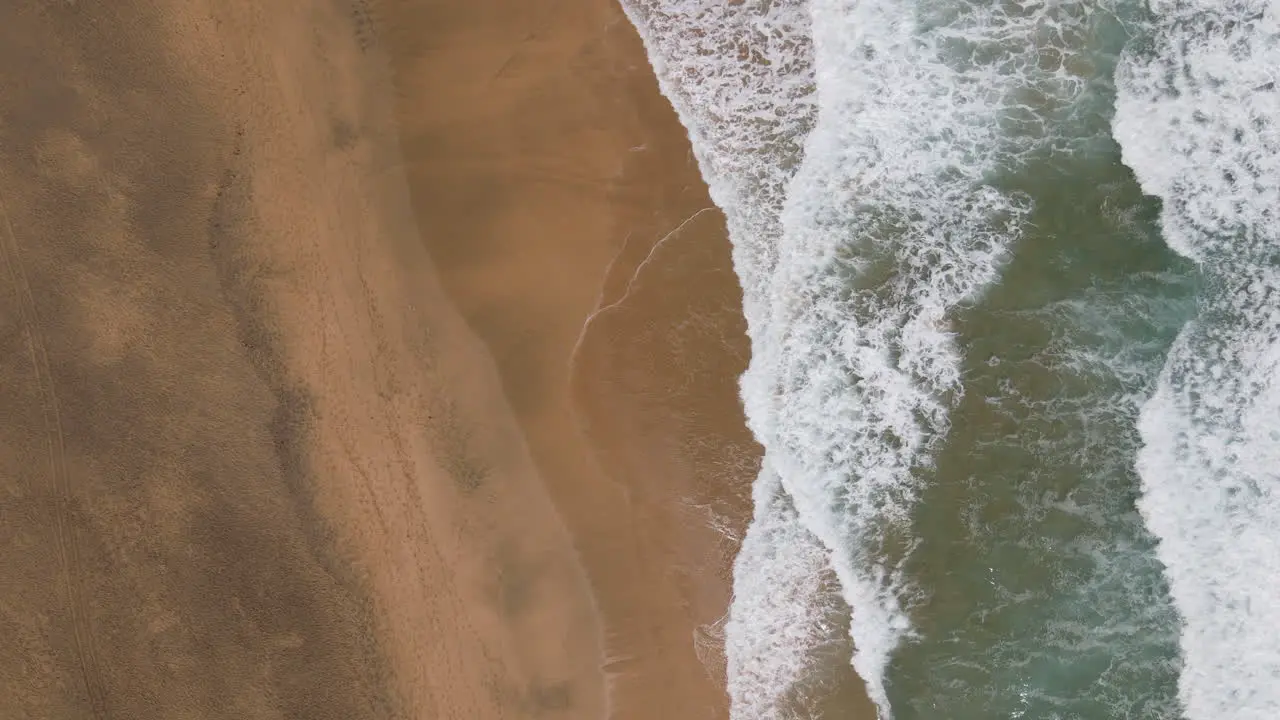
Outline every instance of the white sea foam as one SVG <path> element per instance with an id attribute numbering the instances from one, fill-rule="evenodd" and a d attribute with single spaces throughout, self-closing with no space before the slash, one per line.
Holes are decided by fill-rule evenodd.
<path id="1" fill-rule="evenodd" d="M 782 532 L 785 517 L 760 509 L 735 574 L 735 602 L 726 639 L 735 718 L 778 718 L 776 698 L 804 671 L 803 653 L 780 652 L 779 642 L 803 649 L 821 629 L 791 602 L 806 595 L 804 579 L 797 573 L 766 573 L 752 562 L 785 556 L 760 552 L 760 542 L 802 542 L 807 533 L 822 542 L 853 612 L 854 664 L 884 716 L 890 715 L 884 677 L 890 654 L 911 629 L 904 604 L 912 591 L 895 569 L 912 543 L 905 529 L 920 478 L 927 475 L 933 452 L 947 431 L 948 412 L 960 391 L 959 359 L 949 329 L 950 315 L 996 278 L 1010 244 L 1016 242 L 1029 202 L 997 188 L 993 180 L 1038 146 L 1054 117 L 1085 87 L 1072 48 L 1080 48 L 1091 4 L 1077 0 L 1024 0 L 990 3 L 943 0 L 919 6 L 905 0 L 624 0 L 623 4 L 644 39 L 660 82 L 687 127 L 703 172 L 728 220 L 753 348 L 752 362 L 742 386 L 748 419 L 779 479 L 761 476 L 761 487 L 782 485 L 804 532 Z M 791 613 L 798 634 L 783 634 L 764 608 Z M 759 587 L 765 581 L 793 583 L 789 589 Z"/>
<path id="2" fill-rule="evenodd" d="M 786 718 L 795 712 L 792 688 L 802 685 L 811 674 L 816 651 L 833 641 L 840 631 L 833 622 L 826 579 L 830 572 L 829 555 L 815 537 L 801 525 L 791 501 L 782 490 L 779 480 L 767 461 L 753 490 L 756 513 L 742 544 L 735 566 L 735 599 L 725 635 L 729 688 L 735 716 L 746 718 Z"/>
<path id="3" fill-rule="evenodd" d="M 1280 434 L 1280 140 L 1280 3 L 1267 0 L 1156 0 L 1149 42 L 1134 47 L 1119 71 L 1115 135 L 1145 191 L 1163 200 L 1162 227 L 1170 247 L 1199 262 L 1207 280 L 1199 317 L 1186 327 L 1173 347 L 1155 393 L 1143 409 L 1139 425 L 1144 444 L 1137 460 L 1145 491 L 1139 508 L 1156 537 L 1173 598 L 1183 618 L 1180 696 L 1190 720 L 1271 720 L 1280 714 Z"/>

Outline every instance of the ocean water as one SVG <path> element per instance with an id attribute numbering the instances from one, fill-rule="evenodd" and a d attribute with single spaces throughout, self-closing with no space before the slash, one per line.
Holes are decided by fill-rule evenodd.
<path id="1" fill-rule="evenodd" d="M 1272 493 L 1280 469 L 1280 166 L 1280 2 L 1262 0 L 622 0 L 647 47 L 662 88 L 682 118 L 713 196 L 728 221 L 754 355 L 741 384 L 748 422 L 767 453 L 754 493 L 755 515 L 740 551 L 725 641 L 732 714 L 738 720 L 851 717 L 853 685 L 885 719 L 1280 718 L 1280 507 Z"/>

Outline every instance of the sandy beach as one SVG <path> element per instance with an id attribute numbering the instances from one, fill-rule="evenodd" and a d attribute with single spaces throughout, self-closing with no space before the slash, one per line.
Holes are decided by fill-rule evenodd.
<path id="1" fill-rule="evenodd" d="M 747 353 L 721 219 L 706 197 L 681 129 L 656 87 L 633 29 L 609 0 L 526 3 L 496 0 L 445 7 L 423 0 L 226 3 L 204 0 L 176 5 L 19 2 L 0 11 L 0 259 L 3 265 L 0 467 L 0 637 L 0 718 L 714 718 L 728 713 L 715 634 L 729 597 L 728 573 L 758 452 L 743 426 L 734 385 Z"/>
<path id="2" fill-rule="evenodd" d="M 396 67 L 399 114 L 410 185 L 426 243 L 452 298 L 492 352 L 546 485 L 575 541 L 603 618 L 606 670 L 614 717 L 722 717 L 728 713 L 715 625 L 727 608 L 731 559 L 749 513 L 749 491 L 760 453 L 745 429 L 735 383 L 748 358 L 740 299 L 721 216 L 711 204 L 675 114 L 658 92 L 640 42 L 615 2 L 574 0 L 528 6 L 489 2 L 446 10 L 418 2 L 383 3 L 406 14 L 389 35 Z M 449 28 L 438 38 L 422 28 Z"/>

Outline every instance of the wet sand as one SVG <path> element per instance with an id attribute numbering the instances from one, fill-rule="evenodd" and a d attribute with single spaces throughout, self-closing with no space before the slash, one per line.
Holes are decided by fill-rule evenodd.
<path id="1" fill-rule="evenodd" d="M 0 718 L 707 718 L 726 712 L 712 624 L 724 611 L 734 539 L 741 532 L 756 450 L 742 426 L 733 383 L 746 358 L 727 244 L 670 110 L 658 95 L 632 28 L 607 1 L 440 3 L 422 1 L 250 3 L 203 0 L 168 6 L 123 0 L 114 4 L 17 2 L 0 10 L 0 284 L 0 536 L 0 638 Z"/>
<path id="2" fill-rule="evenodd" d="M 492 352 L 536 462 L 579 551 L 601 613 L 614 718 L 714 718 L 728 715 L 717 623 L 727 610 L 731 562 L 749 514 L 749 490 L 760 452 L 745 428 L 735 384 L 747 361 L 747 341 L 722 216 L 712 205 L 673 110 L 660 94 L 635 31 L 612 0 L 564 0 L 536 4 L 492 0 L 451 7 L 410 0 L 378 4 L 403 18 L 390 31 L 408 176 L 423 235 L 450 295 Z"/>

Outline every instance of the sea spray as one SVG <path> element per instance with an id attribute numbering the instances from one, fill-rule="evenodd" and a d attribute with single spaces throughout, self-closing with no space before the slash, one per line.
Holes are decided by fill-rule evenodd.
<path id="1" fill-rule="evenodd" d="M 1144 485 L 1140 508 L 1147 525 L 1159 539 L 1159 554 L 1183 621 L 1180 697 L 1190 720 L 1226 719 L 1259 720 L 1280 717 L 1280 524 L 1280 249 L 1280 3 L 1267 0 L 1160 0 L 1149 3 L 1154 16 L 1147 36 L 1133 46 L 1119 72 L 1115 135 L 1145 191 L 1163 200 L 1162 227 L 1169 246 L 1197 262 L 1205 276 L 1198 317 L 1186 326 L 1169 355 L 1156 392 L 1143 409 L 1139 426 L 1144 445 L 1136 463 Z"/>

